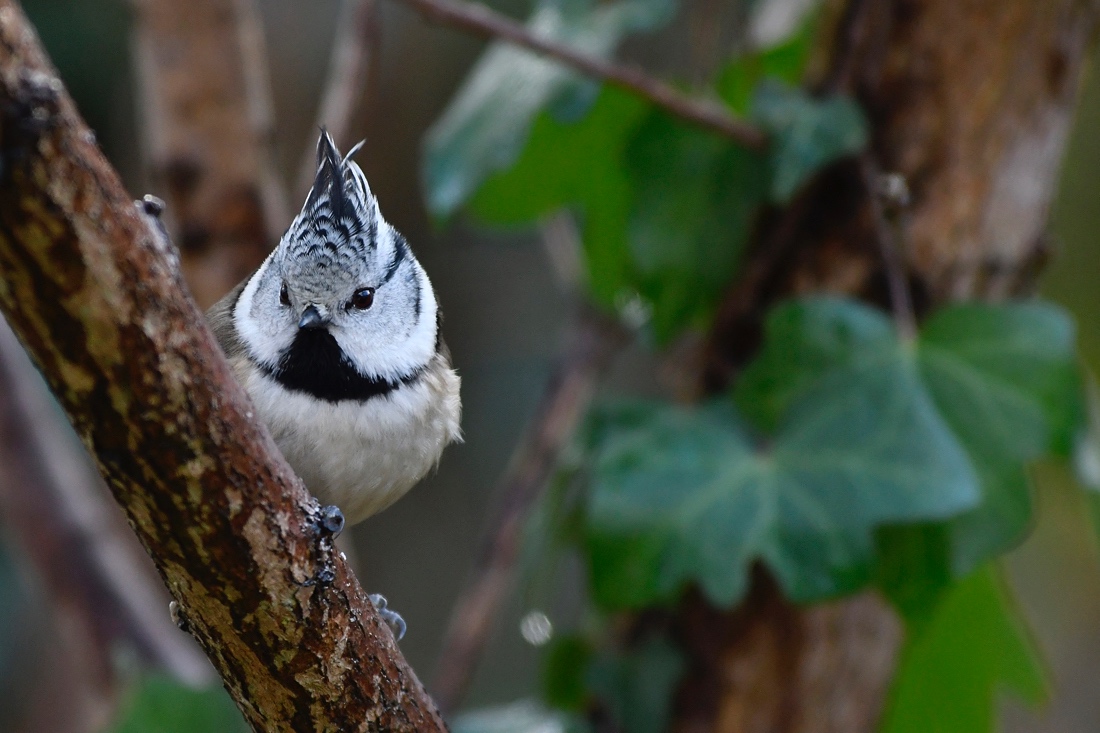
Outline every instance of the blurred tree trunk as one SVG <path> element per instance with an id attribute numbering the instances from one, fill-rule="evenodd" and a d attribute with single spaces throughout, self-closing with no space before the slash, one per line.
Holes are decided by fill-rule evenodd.
<path id="1" fill-rule="evenodd" d="M 135 55 L 144 150 L 155 190 L 167 200 L 166 216 L 181 253 L 183 272 L 201 308 L 207 308 L 254 270 L 273 247 L 290 218 L 285 187 L 274 169 L 272 150 L 274 125 L 268 64 L 261 21 L 253 0 L 139 0 L 135 4 Z"/>
<path id="2" fill-rule="evenodd" d="M 917 316 L 946 301 L 967 297 L 997 298 L 1030 292 L 1047 254 L 1047 218 L 1087 56 L 1095 35 L 1100 3 L 1077 0 L 853 0 L 832 3 L 810 83 L 823 91 L 840 91 L 858 97 L 874 127 L 869 155 L 882 171 L 902 174 L 911 194 L 900 220 L 901 255 Z M 692 664 L 677 699 L 675 730 L 750 733 L 859 733 L 876 729 L 903 632 L 886 604 L 870 595 L 804 610 L 785 602 L 764 573 L 759 573 L 750 598 L 738 610 L 720 613 L 695 596 L 684 603 L 676 624 Z M 709 338 L 703 384 L 710 391 L 727 385 L 759 345 L 761 317 L 776 300 L 796 293 L 824 291 L 853 294 L 888 306 L 887 272 L 868 194 L 866 168 L 849 161 L 830 168 L 786 209 L 763 222 L 742 280 L 730 291 Z"/>

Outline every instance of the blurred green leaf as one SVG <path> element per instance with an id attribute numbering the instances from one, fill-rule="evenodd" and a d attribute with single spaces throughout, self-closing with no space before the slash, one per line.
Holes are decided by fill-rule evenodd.
<path id="1" fill-rule="evenodd" d="M 112 728 L 113 733 L 209 733 L 215 731 L 219 733 L 247 733 L 250 729 L 227 692 L 222 687 L 196 691 L 170 679 L 159 676 L 150 676 L 143 679 L 116 727 Z"/>
<path id="2" fill-rule="evenodd" d="M 766 158 L 656 110 L 638 128 L 627 150 L 625 162 L 634 193 L 628 228 L 628 242 L 638 280 L 634 285 L 652 307 L 652 331 L 660 343 L 666 341 L 687 325 L 704 325 L 722 292 L 732 278 L 748 237 L 756 210 L 765 197 L 769 180 Z"/>
<path id="3" fill-rule="evenodd" d="M 548 705 L 557 709 L 569 711 L 582 711 L 589 697 L 586 681 L 586 672 L 592 660 L 593 652 L 587 641 L 577 635 L 562 635 L 552 640 L 543 657 L 542 680 L 543 696 Z"/>
<path id="4" fill-rule="evenodd" d="M 854 100 L 842 97 L 815 99 L 802 90 L 774 81 L 766 80 L 757 86 L 752 103 L 751 118 L 771 133 L 772 141 L 769 153 L 772 171 L 770 193 L 771 200 L 780 204 L 786 204 L 810 176 L 828 164 L 842 157 L 859 152 L 867 143 L 868 127 L 861 110 Z"/>
<path id="5" fill-rule="evenodd" d="M 632 287 L 634 279 L 626 234 L 632 191 L 623 163 L 624 152 L 630 136 L 650 107 L 636 97 L 611 87 L 604 87 L 588 115 L 579 121 L 570 123 L 557 120 L 550 113 L 544 113 L 534 122 L 529 143 L 513 167 L 489 177 L 471 202 L 473 213 L 484 221 L 500 224 L 517 224 L 535 221 L 563 207 L 576 207 L 583 220 L 582 239 L 589 290 L 598 302 L 610 307 L 623 290 Z"/>
<path id="6" fill-rule="evenodd" d="M 955 578 L 951 568 L 950 545 L 946 523 L 885 526 L 876 535 L 876 549 L 875 584 L 903 616 L 911 630 L 922 629 L 932 618 L 944 595 L 952 586 Z"/>
<path id="7" fill-rule="evenodd" d="M 490 45 L 438 121 L 429 130 L 426 141 L 424 177 L 430 211 L 439 218 L 449 216 L 467 200 L 489 174 L 512 166 L 526 143 L 531 124 L 545 107 L 577 97 L 579 84 L 588 84 L 564 66 L 502 42 Z M 674 0 L 622 0 L 608 4 L 597 4 L 589 0 L 540 0 L 526 27 L 539 36 L 563 42 L 589 55 L 607 56 L 625 34 L 658 26 L 672 15 Z"/>
<path id="8" fill-rule="evenodd" d="M 560 123 L 545 113 L 534 125 L 530 142 L 513 169 L 489 178 L 473 200 L 473 212 L 488 222 L 511 224 L 535 220 L 567 205 L 581 212 L 586 270 L 591 293 L 598 301 L 612 307 L 622 295 L 641 294 L 651 309 L 653 334 L 662 343 L 687 325 L 703 325 L 719 296 L 733 276 L 757 208 L 766 196 L 769 176 L 766 159 L 714 135 L 674 119 L 617 90 L 605 89 L 588 116 L 574 124 Z"/>
<path id="9" fill-rule="evenodd" d="M 978 487 L 964 457 L 917 386 L 915 371 L 896 358 L 891 369 L 864 368 L 825 383 L 803 396 L 780 426 L 771 448 L 758 452 L 731 407 L 723 403 L 692 411 L 651 402 L 644 417 L 638 404 L 615 410 L 625 418 L 596 445 L 588 519 L 590 576 L 595 600 L 606 608 L 631 607 L 671 601 L 688 582 L 698 582 L 714 603 L 727 608 L 744 595 L 750 563 L 763 558 L 794 600 L 811 600 L 854 589 L 867 580 L 873 555 L 871 531 L 878 524 L 951 516 L 978 501 Z"/>
<path id="10" fill-rule="evenodd" d="M 604 656 L 597 659 L 589 669 L 587 677 L 590 689 L 608 705 L 612 716 L 624 733 L 663 733 L 670 723 L 672 699 L 686 665 L 682 654 L 672 643 L 661 637 L 653 637 L 629 652 Z"/>
<path id="11" fill-rule="evenodd" d="M 536 702 L 524 700 L 505 705 L 462 713 L 451 722 L 450 729 L 452 733 L 585 733 L 590 729 L 583 721 L 574 716 L 556 711 L 548 710 Z"/>
<path id="12" fill-rule="evenodd" d="M 778 44 L 739 55 L 732 59 L 720 73 L 716 83 L 716 90 L 721 98 L 741 117 L 750 114 L 753 96 L 760 82 L 766 78 L 772 78 L 793 86 L 800 82 L 811 50 L 817 26 L 815 22 L 802 23 L 801 29 Z"/>
<path id="13" fill-rule="evenodd" d="M 1031 491 L 1024 464 L 1046 454 L 1066 455 L 1082 420 L 1082 391 L 1075 350 L 1075 332 L 1072 319 L 1059 307 L 1040 302 L 999 305 L 965 304 L 944 309 L 929 318 L 920 336 L 920 361 L 926 384 L 944 417 L 968 452 L 983 484 L 983 502 L 977 509 L 951 522 L 952 562 L 956 574 L 967 573 L 1016 544 L 1031 523 Z"/>
<path id="14" fill-rule="evenodd" d="M 960 575 L 1002 552 L 1019 538 L 1030 520 L 1030 496 L 1024 465 L 1047 452 L 1065 452 L 1080 421 L 1080 390 L 1075 359 L 1072 321 L 1058 308 L 1039 302 L 998 305 L 966 304 L 943 309 L 928 320 L 914 345 L 897 344 L 891 324 L 880 311 L 848 301 L 818 298 L 776 308 L 768 319 L 764 349 L 739 380 L 735 394 L 737 404 L 762 429 L 770 431 L 805 395 L 837 381 L 851 383 L 857 371 L 872 380 L 897 371 L 900 359 L 916 376 L 914 387 L 925 395 L 946 428 L 943 434 L 965 452 L 970 471 L 979 477 L 982 489 L 982 504 L 951 522 L 948 536 L 952 571 Z"/>
<path id="15" fill-rule="evenodd" d="M 980 733 L 992 731 L 998 693 L 1010 688 L 1033 704 L 1042 700 L 1046 690 L 1043 670 L 1015 606 L 1007 596 L 996 571 L 987 567 L 962 580 L 950 590 L 923 628 L 909 637 L 881 729 L 885 733 Z"/>

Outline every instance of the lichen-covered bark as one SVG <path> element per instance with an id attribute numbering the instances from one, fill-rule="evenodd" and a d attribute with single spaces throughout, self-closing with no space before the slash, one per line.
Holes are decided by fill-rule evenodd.
<path id="1" fill-rule="evenodd" d="M 96 147 L 15 2 L 0 2 L 0 308 L 48 381 L 176 599 L 190 629 L 209 656 L 252 727 L 258 731 L 428 731 L 445 729 L 432 704 L 340 556 L 328 556 L 315 524 L 318 507 L 281 458 L 265 430 L 257 424 L 181 279 L 175 253 L 141 217 Z M 335 564 L 336 580 L 328 585 L 305 585 L 326 560 Z"/>
<path id="2" fill-rule="evenodd" d="M 912 196 L 900 219 L 904 262 L 918 316 L 941 303 L 960 297 L 998 297 L 1030 291 L 1046 253 L 1045 226 L 1087 52 L 1096 34 L 1100 3 L 1089 0 L 838 0 L 829 4 L 831 31 L 824 36 L 812 85 L 857 96 L 872 121 L 871 154 L 882 171 L 902 173 Z M 677 730 L 749 733 L 864 733 L 876 728 L 901 636 L 899 624 L 885 604 L 868 595 L 829 606 L 799 610 L 778 597 L 770 580 L 758 578 L 749 600 L 739 610 L 721 614 L 694 598 L 680 610 L 681 635 L 693 663 L 677 701 Z M 706 389 L 721 389 L 749 359 L 759 342 L 761 318 L 778 299 L 797 293 L 826 291 L 853 294 L 888 307 L 887 279 L 861 166 L 848 161 L 831 167 L 784 211 L 764 222 L 741 281 L 730 291 L 710 335 L 703 381 Z"/>

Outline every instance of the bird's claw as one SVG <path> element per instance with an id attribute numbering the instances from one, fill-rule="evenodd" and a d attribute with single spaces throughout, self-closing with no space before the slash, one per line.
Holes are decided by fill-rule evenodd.
<path id="1" fill-rule="evenodd" d="M 325 505 L 320 510 L 320 515 L 315 521 L 315 528 L 317 539 L 318 568 L 313 576 L 300 584 L 305 587 L 316 586 L 324 586 L 332 583 L 337 575 L 333 555 L 336 538 L 345 527 L 345 517 L 337 505 Z"/>
<path id="2" fill-rule="evenodd" d="M 405 634 L 407 629 L 407 625 L 401 615 L 387 607 L 387 600 L 380 594 L 370 594 L 368 597 L 379 615 L 390 627 L 397 641 L 401 641 Z"/>
<path id="3" fill-rule="evenodd" d="M 330 535 L 334 539 L 339 536 L 345 526 L 345 518 L 339 507 L 335 505 L 327 505 L 321 508 L 321 516 L 319 522 L 319 527 Z"/>

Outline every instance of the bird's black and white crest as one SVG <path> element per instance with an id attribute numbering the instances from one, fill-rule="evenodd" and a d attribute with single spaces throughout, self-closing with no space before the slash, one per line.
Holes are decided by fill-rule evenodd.
<path id="1" fill-rule="evenodd" d="M 362 170 L 351 158 L 360 145 L 342 157 L 330 135 L 323 130 L 318 145 L 318 166 L 315 180 L 302 208 L 275 250 L 245 286 L 234 309 L 238 331 L 255 364 L 290 390 L 309 392 L 324 399 L 364 398 L 389 392 L 417 377 L 438 349 L 437 304 L 428 277 L 411 252 L 404 238 L 384 220 Z M 371 303 L 365 307 L 354 307 L 357 292 L 370 291 Z M 307 310 L 321 327 L 302 328 Z M 334 391 L 326 387 L 334 384 L 345 386 Z"/>

